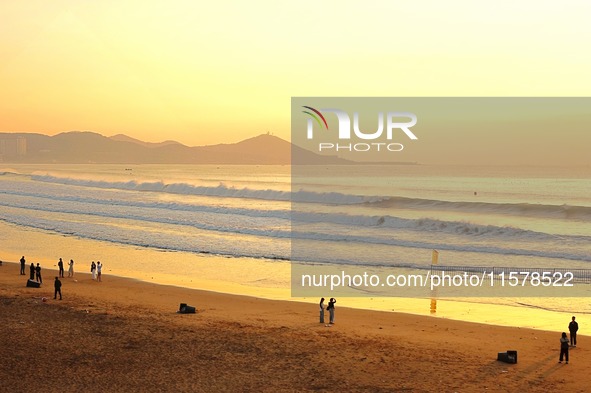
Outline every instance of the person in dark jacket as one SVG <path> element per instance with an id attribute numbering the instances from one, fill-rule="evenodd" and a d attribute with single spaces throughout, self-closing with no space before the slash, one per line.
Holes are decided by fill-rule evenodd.
<path id="1" fill-rule="evenodd" d="M 576 340 L 578 328 L 578 324 L 575 320 L 575 316 L 573 316 L 571 321 L 568 326 L 568 327 L 570 334 L 570 344 L 571 346 L 576 347 Z"/>
<path id="2" fill-rule="evenodd" d="M 56 297 L 59 292 L 60 300 L 62 300 L 62 296 L 61 289 L 62 284 L 58 277 L 55 277 L 54 286 L 55 291 L 54 292 L 54 299 L 58 298 Z"/>
<path id="3" fill-rule="evenodd" d="M 22 275 L 26 275 L 25 271 L 25 267 L 26 261 L 24 256 L 22 256 L 22 258 L 20 260 L 20 274 Z"/>
<path id="4" fill-rule="evenodd" d="M 64 277 L 64 266 L 62 258 L 59 258 L 58 264 L 59 272 L 59 277 L 62 278 Z"/>
<path id="5" fill-rule="evenodd" d="M 567 335 L 564 331 L 560 340 L 561 347 L 560 352 L 559 363 L 562 363 L 564 356 L 567 365 L 569 361 L 569 338 L 568 340 Z"/>
<path id="6" fill-rule="evenodd" d="M 35 279 L 35 275 L 36 271 L 34 263 L 31 263 L 30 268 L 30 280 L 34 280 Z"/>
<path id="7" fill-rule="evenodd" d="M 321 299 L 319 304 L 320 318 L 320 323 L 324 323 L 324 300 L 326 299 L 322 298 Z"/>
<path id="8" fill-rule="evenodd" d="M 329 301 L 327 309 L 329 312 L 329 322 L 330 324 L 334 324 L 334 316 L 336 299 L 335 298 L 331 298 Z"/>
<path id="9" fill-rule="evenodd" d="M 37 263 L 37 265 L 35 269 L 36 273 L 36 281 L 40 283 L 42 283 L 41 268 L 39 263 Z"/>

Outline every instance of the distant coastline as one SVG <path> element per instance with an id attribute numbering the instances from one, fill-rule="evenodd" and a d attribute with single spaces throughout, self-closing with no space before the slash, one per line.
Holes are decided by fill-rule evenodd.
<path id="1" fill-rule="evenodd" d="M 0 133 L 0 163 L 29 164 L 199 164 L 226 165 L 359 165 L 417 165 L 417 162 L 358 162 L 345 159 L 332 155 L 322 155 L 306 150 L 276 136 L 268 134 L 263 134 L 235 143 L 192 147 L 170 140 L 158 143 L 145 142 L 120 134 L 109 137 L 94 132 L 72 131 L 51 136 L 35 133 Z M 298 158 L 292 161 L 292 155 Z"/>

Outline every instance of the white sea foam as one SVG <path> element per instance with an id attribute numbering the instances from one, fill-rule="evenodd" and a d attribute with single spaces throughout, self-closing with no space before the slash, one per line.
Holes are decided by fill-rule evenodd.
<path id="1" fill-rule="evenodd" d="M 300 190 L 291 192 L 269 189 L 257 189 L 229 187 L 222 183 L 217 186 L 201 186 L 185 183 L 166 183 L 161 181 L 151 182 L 139 182 L 134 180 L 125 182 L 117 181 L 105 181 L 64 177 L 58 177 L 51 175 L 32 175 L 31 177 L 34 181 L 94 188 L 156 192 L 185 195 L 209 196 L 231 198 L 242 198 L 281 201 L 291 201 L 307 203 L 350 204 L 370 203 L 380 201 L 382 197 L 351 195 L 333 192 L 322 193 Z"/>
<path id="2" fill-rule="evenodd" d="M 591 254 L 588 245 L 591 237 L 585 229 L 591 219 L 591 207 L 544 204 L 465 201 L 403 197 L 392 195 L 365 196 L 352 193 L 334 193 L 298 189 L 293 193 L 276 188 L 261 188 L 262 182 L 256 184 L 259 188 L 191 184 L 186 182 L 101 180 L 87 176 L 60 176 L 36 173 L 29 177 L 12 170 L 5 170 L 6 177 L 0 180 L 0 203 L 1 219 L 12 224 L 96 240 L 167 250 L 277 259 L 291 258 L 290 246 L 300 247 L 297 257 L 304 261 L 355 264 L 380 264 L 402 266 L 412 265 L 413 251 L 446 250 L 453 254 L 487 255 L 501 259 L 506 256 L 591 262 Z M 471 220 L 480 215 L 501 223 L 500 216 L 517 217 L 513 225 L 485 225 Z M 580 232 L 568 231 L 559 235 L 552 231 L 555 223 L 572 223 L 582 224 Z M 541 225 L 520 227 L 520 217 L 537 220 Z M 350 251 L 367 247 L 376 254 Z"/>

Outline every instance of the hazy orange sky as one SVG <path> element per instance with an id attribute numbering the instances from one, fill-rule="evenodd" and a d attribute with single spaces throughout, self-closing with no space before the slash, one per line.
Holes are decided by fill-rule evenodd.
<path id="1" fill-rule="evenodd" d="M 502 1 L 488 2 L 470 0 L 432 1 L 243 1 L 127 1 L 31 0 L 0 2 L 0 131 L 55 133 L 72 130 L 91 130 L 107 135 L 122 133 L 147 141 L 176 140 L 189 145 L 235 142 L 267 131 L 289 140 L 291 96 L 588 96 L 591 91 L 591 52 L 587 49 L 591 38 L 591 3 L 583 0 L 551 1 Z M 581 136 L 581 143 L 590 145 L 591 133 Z"/>

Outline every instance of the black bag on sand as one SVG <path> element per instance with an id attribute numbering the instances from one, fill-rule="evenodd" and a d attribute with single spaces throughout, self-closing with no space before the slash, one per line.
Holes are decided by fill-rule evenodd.
<path id="1" fill-rule="evenodd" d="M 28 279 L 26 286 L 26 287 L 39 288 L 41 284 L 40 283 L 30 279 Z"/>
<path id="2" fill-rule="evenodd" d="M 500 352 L 499 351 L 497 360 L 500 361 L 513 364 L 517 363 L 517 351 L 513 350 L 509 350 L 506 352 Z"/>
<path id="3" fill-rule="evenodd" d="M 178 312 L 184 314 L 191 313 L 195 313 L 196 311 L 195 307 L 190 306 L 184 303 L 180 303 L 180 308 Z"/>

